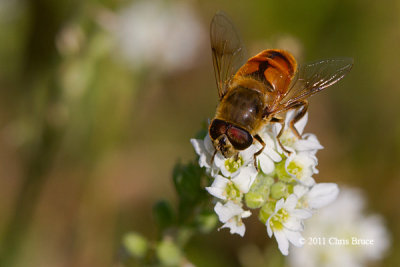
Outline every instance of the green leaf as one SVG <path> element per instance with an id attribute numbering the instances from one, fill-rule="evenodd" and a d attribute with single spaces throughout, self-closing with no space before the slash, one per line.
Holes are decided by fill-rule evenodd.
<path id="1" fill-rule="evenodd" d="M 189 163 L 187 165 L 183 165 L 179 162 L 175 167 L 173 173 L 173 179 L 175 187 L 180 198 L 192 202 L 201 195 L 203 189 L 201 186 L 201 177 L 203 176 L 203 172 L 201 168 L 197 164 Z"/>
<path id="2" fill-rule="evenodd" d="M 153 208 L 154 215 L 156 223 L 158 226 L 161 232 L 172 225 L 174 223 L 175 219 L 175 215 L 173 210 L 171 206 L 167 201 L 163 200 L 156 203 Z"/>
<path id="3" fill-rule="evenodd" d="M 178 163 L 175 167 L 173 173 L 173 180 L 179 199 L 179 216 L 178 220 L 182 222 L 186 221 L 191 218 L 194 213 L 196 212 L 196 208 L 202 203 L 209 198 L 204 187 L 208 185 L 209 179 L 205 174 L 203 169 L 196 163 L 191 162 L 185 165 Z"/>

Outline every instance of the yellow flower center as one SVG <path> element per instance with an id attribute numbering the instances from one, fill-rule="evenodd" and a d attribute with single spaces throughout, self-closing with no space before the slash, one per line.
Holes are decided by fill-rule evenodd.
<path id="1" fill-rule="evenodd" d="M 289 214 L 286 210 L 282 208 L 274 215 L 272 217 L 269 223 L 270 223 L 271 228 L 275 231 L 276 230 L 282 230 L 283 228 L 283 223 L 289 218 Z"/>
<path id="2" fill-rule="evenodd" d="M 299 180 L 302 177 L 303 173 L 303 167 L 301 166 L 297 163 L 293 161 L 288 164 L 287 170 L 289 173 L 295 175 Z"/>
<path id="3" fill-rule="evenodd" d="M 225 167 L 229 172 L 233 173 L 237 171 L 243 164 L 244 163 L 242 158 L 240 155 L 236 161 L 234 157 L 228 158 L 230 159 L 225 160 Z"/>
<path id="4" fill-rule="evenodd" d="M 225 191 L 227 199 L 232 200 L 233 200 L 237 199 L 241 197 L 241 193 L 237 187 L 231 182 L 227 184 L 227 186 Z"/>

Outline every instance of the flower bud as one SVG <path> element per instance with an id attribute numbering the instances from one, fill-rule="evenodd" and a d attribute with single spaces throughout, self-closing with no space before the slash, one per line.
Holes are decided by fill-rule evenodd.
<path id="1" fill-rule="evenodd" d="M 293 181 L 293 177 L 288 173 L 285 166 L 286 162 L 287 159 L 283 159 L 283 160 L 277 163 L 276 166 L 275 171 L 278 178 L 280 180 L 284 182 L 289 182 Z"/>
<path id="2" fill-rule="evenodd" d="M 212 231 L 216 226 L 218 222 L 218 217 L 215 213 L 211 212 L 204 212 L 200 214 L 199 215 L 197 219 L 197 223 L 200 231 L 204 233 L 208 233 Z"/>
<path id="3" fill-rule="evenodd" d="M 147 252 L 148 248 L 148 243 L 146 239 L 142 236 L 137 233 L 133 232 L 126 234 L 123 239 L 123 243 L 125 248 L 132 256 L 140 258 L 144 257 Z"/>
<path id="4" fill-rule="evenodd" d="M 278 181 L 280 182 L 277 182 L 271 186 L 271 197 L 275 199 L 280 199 L 285 196 L 288 192 L 288 190 L 287 186 L 284 182 Z"/>
<path id="5" fill-rule="evenodd" d="M 264 206 L 263 205 L 259 212 L 259 219 L 263 224 L 267 224 L 266 223 L 268 219 L 274 212 L 276 202 L 272 201 L 268 201 Z"/>
<path id="6" fill-rule="evenodd" d="M 248 207 L 253 209 L 262 207 L 268 199 L 270 192 L 270 185 L 274 182 L 272 177 L 267 176 L 260 174 L 258 174 L 250 190 L 246 195 L 245 193 L 245 198 L 246 204 Z"/>
<path id="7" fill-rule="evenodd" d="M 164 239 L 157 245 L 156 252 L 158 259 L 159 259 L 162 266 L 179 266 L 182 259 L 182 254 L 180 249 L 179 248 L 172 240 L 168 239 Z"/>

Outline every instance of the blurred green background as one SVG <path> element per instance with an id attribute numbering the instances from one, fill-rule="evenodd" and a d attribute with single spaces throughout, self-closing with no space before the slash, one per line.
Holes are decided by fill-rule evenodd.
<path id="1" fill-rule="evenodd" d="M 307 131 L 315 133 L 325 149 L 318 153 L 320 174 L 315 178 L 319 182 L 332 182 L 349 185 L 363 189 L 368 197 L 369 210 L 383 215 L 392 238 L 392 245 L 383 261 L 370 266 L 400 266 L 399 242 L 400 230 L 400 110 L 398 102 L 400 98 L 400 1 L 345 0 L 307 1 L 272 0 L 240 1 L 176 1 L 74 0 L 62 1 L 40 0 L 0 0 L 0 266 L 117 266 L 122 237 L 125 232 L 135 230 L 150 238 L 156 237 L 151 212 L 153 203 L 160 198 L 175 200 L 171 177 L 172 168 L 177 161 L 186 162 L 196 157 L 189 141 L 213 113 L 218 102 L 208 37 L 209 23 L 216 10 L 223 10 L 230 15 L 241 33 L 251 55 L 268 48 L 284 48 L 292 52 L 300 62 L 343 56 L 354 57 L 355 65 L 350 74 L 337 85 L 311 98 Z M 241 248 L 255 244 L 262 249 L 270 244 L 276 254 L 276 244 L 267 237 L 265 227 L 255 218 L 248 222 L 246 237 L 233 236 L 226 230 L 194 238 L 187 249 L 189 259 L 200 266 L 233 266 L 244 265 Z"/>

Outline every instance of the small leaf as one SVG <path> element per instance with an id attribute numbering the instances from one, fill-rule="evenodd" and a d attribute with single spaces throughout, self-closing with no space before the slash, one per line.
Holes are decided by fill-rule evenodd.
<path id="1" fill-rule="evenodd" d="M 198 206 L 210 197 L 204 188 L 209 181 L 208 181 L 203 169 L 199 167 L 197 163 L 189 163 L 185 165 L 178 163 L 175 167 L 173 173 L 173 179 L 175 187 L 179 197 L 179 202 L 178 206 L 179 211 L 179 215 L 178 219 L 180 223 L 187 222 L 192 216 L 196 211 L 196 206 Z"/>
<path id="2" fill-rule="evenodd" d="M 154 205 L 153 209 L 155 220 L 161 232 L 173 224 L 175 220 L 175 215 L 173 210 L 171 206 L 168 202 L 163 200 L 158 202 Z"/>
<path id="3" fill-rule="evenodd" d="M 179 162 L 175 167 L 173 173 L 173 180 L 178 194 L 182 201 L 186 201 L 193 202 L 203 194 L 206 193 L 204 189 L 201 185 L 201 179 L 203 175 L 203 171 L 197 164 L 191 163 L 186 164 L 188 165 L 183 165 Z"/>

